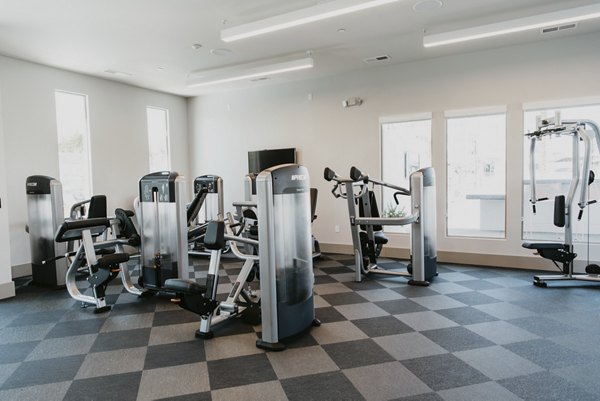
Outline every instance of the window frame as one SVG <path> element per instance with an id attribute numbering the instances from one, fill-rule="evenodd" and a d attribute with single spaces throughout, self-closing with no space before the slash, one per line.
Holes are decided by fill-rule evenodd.
<path id="1" fill-rule="evenodd" d="M 164 169 L 157 170 L 152 167 L 152 162 L 150 144 L 151 143 L 150 136 L 149 111 L 152 110 L 156 110 L 164 112 L 165 118 L 165 129 L 166 133 L 165 137 L 166 147 L 167 171 L 170 171 L 172 167 L 171 161 L 170 126 L 170 112 L 168 108 L 146 105 L 146 126 L 148 146 L 148 163 L 149 171 L 152 172 L 165 171 Z"/>
<path id="2" fill-rule="evenodd" d="M 89 106 L 89 97 L 87 94 L 71 91 L 59 89 L 54 89 L 55 110 L 55 114 L 57 133 L 57 147 L 60 147 L 59 131 L 57 94 L 76 96 L 82 97 L 84 101 L 85 125 L 85 129 L 83 133 L 84 153 L 87 160 L 87 164 L 89 188 L 89 197 L 80 200 L 85 200 L 90 198 L 94 194 L 92 153 L 91 146 L 91 130 Z M 61 176 L 60 159 L 60 150 L 58 149 L 57 155 L 59 159 L 58 169 L 59 171 L 59 178 L 63 186 L 63 193 L 65 192 L 65 188 L 63 180 Z M 71 205 L 64 204 L 65 214 L 68 215 Z"/>
<path id="3" fill-rule="evenodd" d="M 431 158 L 431 164 L 433 164 L 433 112 L 424 112 L 422 113 L 406 114 L 385 116 L 379 117 L 379 166 L 380 168 L 379 175 L 383 181 L 384 169 L 383 144 L 383 124 L 399 124 L 425 121 L 429 121 L 430 125 L 429 134 L 429 151 Z M 393 230 L 389 231 L 384 229 L 385 234 L 408 236 L 410 235 L 410 229 L 399 231 Z M 384 188 L 380 187 L 379 196 L 382 203 L 384 202 Z M 382 204 L 383 209 L 380 210 L 380 214 L 383 216 L 385 212 L 385 204 Z"/>
<path id="4" fill-rule="evenodd" d="M 509 238 L 507 217 L 508 219 L 508 141 L 508 107 L 504 105 L 474 108 L 450 110 L 444 111 L 445 158 L 444 172 L 445 170 L 444 219 L 443 221 L 445 238 L 456 240 L 465 239 L 490 240 L 497 240 L 504 241 Z M 504 205 L 503 209 L 504 217 L 503 234 L 501 236 L 462 235 L 450 234 L 449 217 L 449 191 L 450 187 L 449 182 L 450 176 L 448 167 L 449 163 L 449 137 L 448 123 L 450 119 L 459 119 L 468 118 L 487 117 L 490 116 L 504 116 L 504 183 L 503 187 L 504 193 Z M 479 232 L 484 232 L 480 228 Z"/>

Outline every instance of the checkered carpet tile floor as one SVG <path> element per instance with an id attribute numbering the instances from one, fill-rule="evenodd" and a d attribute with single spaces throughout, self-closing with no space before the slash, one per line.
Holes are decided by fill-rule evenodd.
<path id="1" fill-rule="evenodd" d="M 0 400 L 238 400 L 395 400 L 426 401 L 599 400 L 600 388 L 600 295 L 598 287 L 540 288 L 531 285 L 533 272 L 496 268 L 485 268 L 440 264 L 439 275 L 429 287 L 408 287 L 405 279 L 371 275 L 358 284 L 354 280 L 352 256 L 331 254 L 315 261 L 315 311 L 322 324 L 288 343 L 288 350 L 271 354 L 254 347 L 260 327 L 234 319 L 218 327 L 212 340 L 195 339 L 199 318 L 162 298 L 138 298 L 123 291 L 118 278 L 108 287 L 108 301 L 114 308 L 105 314 L 94 314 L 92 308 L 83 309 L 62 290 L 50 290 L 27 285 L 19 289 L 16 298 L 0 301 Z M 223 257 L 219 290 L 221 299 L 227 293 L 243 263 Z M 199 259 L 190 275 L 202 281 L 207 263 Z M 387 267 L 401 267 L 392 261 Z"/>

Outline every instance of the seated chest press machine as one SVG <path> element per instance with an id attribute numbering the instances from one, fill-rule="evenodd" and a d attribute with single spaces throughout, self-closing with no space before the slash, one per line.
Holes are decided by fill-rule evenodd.
<path id="1" fill-rule="evenodd" d="M 561 195 L 555 197 L 554 206 L 554 225 L 558 227 L 564 227 L 564 243 L 553 243 L 545 242 L 541 243 L 523 242 L 522 247 L 534 250 L 542 257 L 550 260 L 563 272 L 559 275 L 544 275 L 534 276 L 533 284 L 540 287 L 547 287 L 548 281 L 576 280 L 600 282 L 600 267 L 595 264 L 591 264 L 586 267 L 586 274 L 575 274 L 573 263 L 577 255 L 574 251 L 572 228 L 575 216 L 574 208 L 575 204 L 579 209 L 577 219 L 581 220 L 585 208 L 589 205 L 596 203 L 596 200 L 588 200 L 588 188 L 594 181 L 594 173 L 591 169 L 591 154 L 594 141 L 600 152 L 600 130 L 597 124 L 590 120 L 578 120 L 562 121 L 558 111 L 553 118 L 537 118 L 537 131 L 526 134 L 530 141 L 530 162 L 531 194 L 530 201 L 535 215 L 536 203 L 549 198 L 538 198 L 536 193 L 535 158 L 535 150 L 537 142 L 552 136 L 562 135 L 571 136 L 572 140 L 572 177 L 567 196 Z M 583 155 L 580 155 L 580 141 L 584 146 Z M 576 192 L 579 188 L 579 201 L 576 200 Z M 558 267 L 558 263 L 562 263 L 562 267 Z"/>
<path id="2" fill-rule="evenodd" d="M 131 294 L 141 296 L 144 292 L 133 284 L 128 270 L 125 264 L 129 259 L 129 255 L 124 250 L 124 244 L 135 247 L 139 246 L 139 237 L 130 231 L 134 224 L 129 220 L 133 213 L 122 209 L 115 209 L 116 218 L 101 217 L 67 221 L 60 225 L 55 236 L 55 241 L 59 243 L 81 241 L 77 250 L 55 258 L 73 256 L 72 261 L 66 272 L 66 287 L 72 298 L 82 302 L 84 307 L 90 304 L 95 306 L 95 314 L 110 310 L 111 306 L 106 304 L 105 291 L 110 281 L 120 274 L 123 287 Z M 87 282 L 90 284 L 91 296 L 81 291 L 77 284 L 77 272 L 84 267 L 88 270 Z M 96 239 L 110 230 L 112 234 L 111 238 L 100 240 Z"/>
<path id="3" fill-rule="evenodd" d="M 258 215 L 258 240 L 234 235 L 232 231 L 233 219 L 229 213 L 227 223 L 223 220 L 222 201 L 218 201 L 221 209 L 216 219 L 209 222 L 204 240 L 204 246 L 212 251 L 206 283 L 202 284 L 193 280 L 167 279 L 164 287 L 175 292 L 177 296 L 174 300 L 179 306 L 200 315 L 200 328 L 196 333 L 196 337 L 209 338 L 213 337 L 212 326 L 234 316 L 247 314 L 258 324 L 258 315 L 262 324 L 262 337 L 256 341 L 257 347 L 278 352 L 287 347 L 279 340 L 294 335 L 321 323 L 314 317 L 313 282 L 310 219 L 310 200 L 307 169 L 302 166 L 289 164 L 270 168 L 262 172 L 256 179 L 256 203 L 246 202 L 256 206 Z M 224 302 L 216 300 L 220 257 L 226 240 L 230 241 L 231 249 L 235 255 L 245 260 L 243 267 Z M 243 288 L 256 261 L 260 262 L 260 301 L 255 300 L 250 292 Z M 243 254 L 237 247 L 238 242 L 258 249 L 258 255 Z M 221 186 L 218 191 L 222 197 Z"/>
<path id="4" fill-rule="evenodd" d="M 427 286 L 437 274 L 437 265 L 435 192 L 435 174 L 433 168 L 429 167 L 415 171 L 410 176 L 410 190 L 371 178 L 368 174 L 364 174 L 355 167 L 351 167 L 350 177 L 339 177 L 331 168 L 324 168 L 324 180 L 335 182 L 332 192 L 336 199 L 340 197 L 347 200 L 355 261 L 356 282 L 361 282 L 363 274 L 375 273 L 408 278 L 411 285 Z M 407 271 L 387 270 L 376 263 L 383 246 L 388 240 L 381 230 L 387 225 L 411 225 L 411 262 Z M 369 184 L 388 188 L 395 191 L 394 198 L 400 195 L 411 197 L 411 213 L 404 217 L 380 217 L 376 206 L 374 192 L 369 188 Z M 360 205 L 357 213 L 356 203 Z"/>

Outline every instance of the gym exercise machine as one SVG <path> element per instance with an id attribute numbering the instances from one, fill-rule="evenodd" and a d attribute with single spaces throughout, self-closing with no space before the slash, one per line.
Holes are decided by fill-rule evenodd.
<path id="1" fill-rule="evenodd" d="M 62 244 L 68 242 L 79 241 L 80 245 L 77 250 L 47 261 L 51 262 L 61 258 L 72 257 L 72 261 L 66 272 L 65 279 L 66 287 L 72 298 L 82 302 L 84 307 L 90 304 L 95 306 L 95 314 L 110 310 L 111 306 L 106 303 L 105 293 L 107 285 L 120 273 L 122 284 L 127 291 L 140 297 L 144 293 L 132 283 L 126 263 L 129 259 L 129 255 L 124 250 L 124 245 L 139 246 L 139 238 L 136 234 L 125 238 L 125 233 L 130 233 L 128 226 L 133 224 L 129 219 L 134 214 L 117 208 L 115 218 L 91 218 L 65 221 L 59 227 L 55 236 L 55 242 Z M 87 281 L 93 295 L 87 295 L 78 288 L 77 281 L 77 273 L 84 268 L 88 274 Z M 97 240 L 101 236 L 110 238 L 103 240 Z M 110 229 L 110 236 L 106 231 Z"/>
<path id="2" fill-rule="evenodd" d="M 141 273 L 138 280 L 139 285 L 152 291 L 159 292 L 167 279 L 174 278 L 189 278 L 187 223 L 187 215 L 184 200 L 186 196 L 185 178 L 176 172 L 164 171 L 149 174 L 141 178 L 139 182 L 139 219 L 141 243 L 140 252 Z"/>
<path id="3" fill-rule="evenodd" d="M 195 178 L 193 185 L 194 191 L 194 198 L 187 208 L 189 255 L 202 256 L 211 256 L 211 250 L 205 247 L 203 242 L 208 226 L 208 222 L 215 220 L 219 220 L 219 216 L 223 217 L 223 183 L 221 177 L 214 175 L 203 175 Z M 205 210 L 204 222 L 199 223 L 197 221 L 198 214 L 203 206 Z M 227 249 L 227 245 L 224 250 Z"/>
<path id="4" fill-rule="evenodd" d="M 270 168 L 259 174 L 256 180 L 256 206 L 260 223 L 258 241 L 233 235 L 230 225 L 227 229 L 222 214 L 220 219 L 209 223 L 204 243 L 212 252 L 206 286 L 191 280 L 168 280 L 164 285 L 176 292 L 179 305 L 200 315 L 201 321 L 197 337 L 211 337 L 210 325 L 247 311 L 254 318 L 259 311 L 262 325 L 262 337 L 255 343 L 260 348 L 276 351 L 285 350 L 285 345 L 279 340 L 298 334 L 311 326 L 321 324 L 314 316 L 313 286 L 314 280 L 312 269 L 310 226 L 309 177 L 306 167 L 291 164 Z M 259 249 L 259 256 L 244 254 L 245 263 L 225 303 L 216 302 L 216 291 L 221 250 L 225 240 L 229 240 L 235 255 L 241 254 L 236 243 L 249 244 Z M 257 259 L 260 263 L 260 311 L 251 294 L 241 290 Z M 227 222 L 233 222 L 233 218 L 229 215 Z M 240 295 L 246 303 L 240 301 Z M 246 202 L 249 207 L 253 202 Z"/>
<path id="5" fill-rule="evenodd" d="M 314 281 L 311 240 L 311 216 L 309 174 L 305 167 L 293 164 L 287 164 L 273 167 L 265 170 L 258 175 L 256 182 L 258 206 L 262 336 L 255 344 L 260 348 L 275 351 L 282 351 L 286 346 L 278 340 L 301 332 L 311 326 L 320 326 L 320 321 L 315 318 L 314 309 L 313 287 Z"/>
<path id="6" fill-rule="evenodd" d="M 335 182 L 332 192 L 335 197 L 346 199 L 349 213 L 355 263 L 356 282 L 361 282 L 363 274 L 375 273 L 409 278 L 408 284 L 426 286 L 437 274 L 437 265 L 435 192 L 435 176 L 433 168 L 429 167 L 415 171 L 410 176 L 410 190 L 371 178 L 353 166 L 348 177 L 341 177 L 328 167 L 324 169 L 324 180 Z M 411 261 L 406 272 L 386 269 L 376 263 L 383 245 L 389 241 L 382 231 L 383 226 L 390 225 L 399 226 L 411 224 Z M 395 190 L 394 198 L 398 203 L 397 196 L 411 196 L 411 213 L 403 217 L 379 217 L 374 192 L 371 188 L 375 186 Z M 356 204 L 359 204 L 359 215 L 357 215 Z"/>
<path id="7" fill-rule="evenodd" d="M 237 202 L 233 204 L 237 209 L 237 215 L 243 217 L 249 225 L 257 224 L 256 197 L 256 182 L 257 174 L 251 173 L 245 176 L 244 183 L 244 202 Z M 317 218 L 316 211 L 318 195 L 318 189 L 313 187 L 314 188 L 310 188 L 310 199 L 311 223 Z M 321 254 L 320 245 L 316 237 L 311 232 L 311 239 L 312 259 L 320 258 Z M 257 233 L 257 226 L 252 230 L 252 234 L 256 237 Z"/>
<path id="8" fill-rule="evenodd" d="M 251 323 L 256 324 L 260 323 L 260 307 L 256 294 L 250 289 L 249 282 L 252 281 L 254 264 L 258 261 L 258 256 L 245 254 L 239 250 L 237 243 L 247 244 L 258 247 L 257 241 L 234 235 L 232 231 L 233 217 L 229 214 L 227 220 L 224 220 L 223 205 L 223 189 L 222 178 L 215 176 L 209 176 L 197 181 L 196 190 L 201 191 L 210 188 L 210 192 L 216 199 L 216 209 L 207 211 L 207 217 L 211 217 L 202 233 L 203 246 L 210 254 L 210 258 L 206 281 L 204 285 L 190 279 L 167 279 L 163 287 L 177 295 L 171 300 L 186 310 L 194 312 L 200 316 L 200 325 L 195 337 L 207 339 L 214 337 L 213 326 L 238 316 Z M 242 268 L 231 288 L 226 300 L 219 302 L 217 298 L 217 291 L 219 284 L 219 271 L 221 256 L 227 240 L 229 241 L 233 254 L 244 261 Z"/>
<path id="9" fill-rule="evenodd" d="M 64 219 L 62 188 L 61 182 L 49 176 L 35 175 L 26 178 L 26 188 L 28 223 L 26 229 L 29 234 L 31 255 L 32 273 L 32 283 L 54 287 L 63 287 L 65 283 L 65 277 L 67 269 L 66 261 L 61 258 L 55 260 L 55 257 L 64 255 L 67 249 L 65 244 L 53 240 L 59 225 L 63 223 Z M 47 263 L 43 262 L 47 260 L 52 260 Z"/>
<path id="10" fill-rule="evenodd" d="M 574 274 L 574 261 L 577 255 L 574 251 L 572 227 L 575 216 L 575 203 L 579 210 L 576 219 L 581 220 L 586 207 L 596 202 L 596 200 L 588 200 L 588 188 L 594 181 L 594 173 L 591 169 L 591 155 L 594 141 L 600 153 L 600 130 L 597 124 L 590 120 L 562 120 L 558 111 L 553 118 L 537 118 L 537 130 L 525 135 L 530 141 L 530 164 L 531 192 L 530 201 L 535 215 L 537 203 L 549 198 L 538 198 L 536 191 L 535 150 L 537 142 L 553 136 L 570 136 L 572 140 L 572 177 L 567 195 L 560 195 L 555 197 L 554 206 L 554 226 L 564 228 L 564 243 L 553 243 L 545 242 L 541 243 L 523 242 L 522 247 L 534 250 L 542 257 L 551 260 L 563 273 L 559 275 L 542 275 L 534 276 L 533 284 L 540 287 L 547 287 L 549 281 L 576 280 L 600 282 L 600 267 L 596 264 L 591 264 L 586 267 L 586 274 Z M 580 142 L 584 143 L 583 155 L 580 155 Z M 579 188 L 579 201 L 576 200 L 576 193 Z"/>

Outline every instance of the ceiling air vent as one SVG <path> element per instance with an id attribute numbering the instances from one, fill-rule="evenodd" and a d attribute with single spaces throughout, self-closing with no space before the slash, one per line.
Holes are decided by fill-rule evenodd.
<path id="1" fill-rule="evenodd" d="M 573 29 L 577 28 L 578 24 L 576 23 L 572 23 L 568 24 L 556 26 L 541 28 L 541 34 L 545 34 L 566 30 Z"/>
<path id="2" fill-rule="evenodd" d="M 373 63 L 377 63 L 389 60 L 392 58 L 388 55 L 379 55 L 381 56 L 372 57 L 364 59 L 363 60 L 364 62 L 369 64 Z"/>

